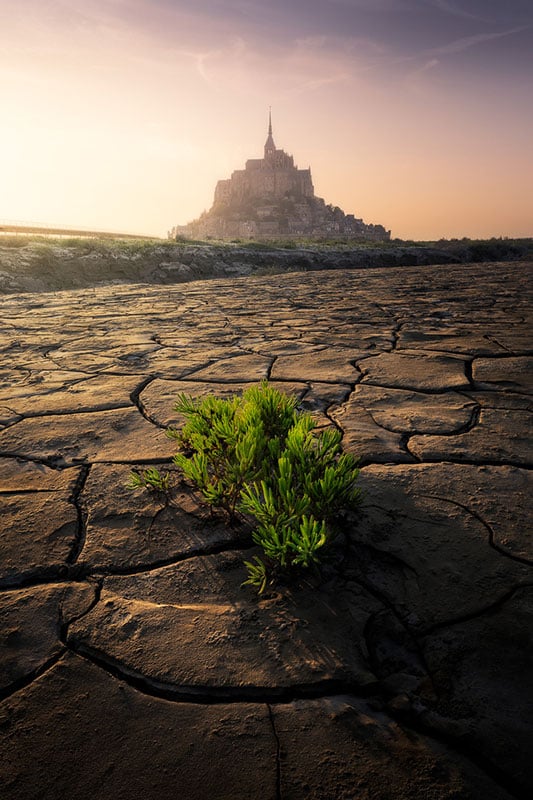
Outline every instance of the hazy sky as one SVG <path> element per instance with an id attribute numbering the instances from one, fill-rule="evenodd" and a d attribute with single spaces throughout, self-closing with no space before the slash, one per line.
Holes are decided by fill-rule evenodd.
<path id="1" fill-rule="evenodd" d="M 247 158 L 261 157 L 267 130 L 268 107 L 272 105 L 275 143 L 293 155 L 299 168 L 311 166 L 316 195 L 369 222 L 381 223 L 401 238 L 533 236 L 533 1 L 529 0 L 147 0 L 0 0 L 0 220 L 38 221 L 163 235 L 175 224 L 189 221 L 211 206 L 216 181 L 243 167 Z"/>

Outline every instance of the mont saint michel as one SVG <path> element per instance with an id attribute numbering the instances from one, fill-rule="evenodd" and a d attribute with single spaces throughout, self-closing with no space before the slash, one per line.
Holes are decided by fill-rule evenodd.
<path id="1" fill-rule="evenodd" d="M 381 224 L 367 224 L 353 214 L 347 214 L 338 207 L 329 204 L 315 195 L 310 168 L 300 169 L 295 165 L 293 156 L 276 147 L 273 136 L 271 115 L 269 114 L 268 134 L 264 147 L 264 157 L 247 160 L 244 169 L 234 171 L 229 179 L 219 180 L 215 188 L 214 201 L 211 209 L 189 224 L 174 227 L 170 233 L 173 237 L 230 239 L 234 238 L 255 239 L 265 239 L 309 237 L 314 238 L 340 238 L 385 241 L 390 239 L 390 233 Z"/>

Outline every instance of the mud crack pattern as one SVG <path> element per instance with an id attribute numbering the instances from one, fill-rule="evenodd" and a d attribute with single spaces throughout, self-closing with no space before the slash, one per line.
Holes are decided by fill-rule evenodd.
<path id="1" fill-rule="evenodd" d="M 529 745 L 533 735 L 533 547 L 531 541 L 531 265 L 521 263 L 303 273 L 164 286 L 128 285 L 1 298 L 0 337 L 0 700 L 2 796 L 8 800 L 158 799 L 373 800 L 530 797 L 533 785 Z M 364 506 L 347 520 L 322 576 L 259 598 L 241 588 L 243 554 L 253 554 L 246 525 L 230 528 L 209 518 L 192 492 L 182 486 L 168 502 L 156 494 L 130 493 L 123 487 L 132 466 L 169 465 L 175 448 L 164 428 L 183 424 L 171 409 L 177 393 L 229 395 L 265 378 L 297 397 L 322 425 L 341 429 L 345 448 L 360 457 Z"/>

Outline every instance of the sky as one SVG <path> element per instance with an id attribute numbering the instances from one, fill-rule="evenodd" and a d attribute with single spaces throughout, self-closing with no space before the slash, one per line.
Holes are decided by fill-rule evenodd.
<path id="1" fill-rule="evenodd" d="M 271 105 L 275 145 L 293 155 L 298 168 L 311 167 L 316 195 L 369 223 L 380 223 L 401 239 L 479 238 L 533 236 L 533 2 L 527 0 L 149 0 L 0 0 L 0 221 L 23 221 L 165 236 L 172 226 L 189 222 L 211 206 L 216 182 L 243 168 L 247 159 L 262 157 Z"/>

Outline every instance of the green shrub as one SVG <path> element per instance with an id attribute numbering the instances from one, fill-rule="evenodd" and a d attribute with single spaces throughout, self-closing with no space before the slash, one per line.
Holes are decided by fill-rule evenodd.
<path id="1" fill-rule="evenodd" d="M 126 484 L 126 488 L 131 489 L 145 488 L 161 492 L 167 494 L 170 488 L 170 476 L 166 474 L 162 476 L 156 468 L 148 468 L 142 472 L 132 471 Z"/>
<path id="2" fill-rule="evenodd" d="M 359 491 L 355 485 L 358 474 L 357 461 L 353 456 L 341 453 L 341 434 L 336 430 L 315 431 L 316 425 L 310 414 L 297 411 L 297 398 L 286 395 L 266 383 L 251 387 L 241 396 L 223 400 L 212 396 L 196 400 L 182 393 L 178 398 L 174 409 L 187 419 L 181 431 L 169 429 L 168 434 L 179 442 L 180 450 L 173 460 L 184 475 L 200 492 L 209 506 L 222 509 L 230 520 L 241 514 L 253 517 L 258 524 L 251 537 L 263 550 L 265 561 L 258 557 L 246 563 L 249 578 L 244 582 L 263 592 L 269 580 L 281 572 L 290 572 L 299 567 L 307 568 L 320 562 L 324 547 L 331 537 L 333 519 L 341 509 L 354 506 L 359 501 Z M 159 488 L 151 469 L 149 478 L 144 475 L 131 481 Z"/>

